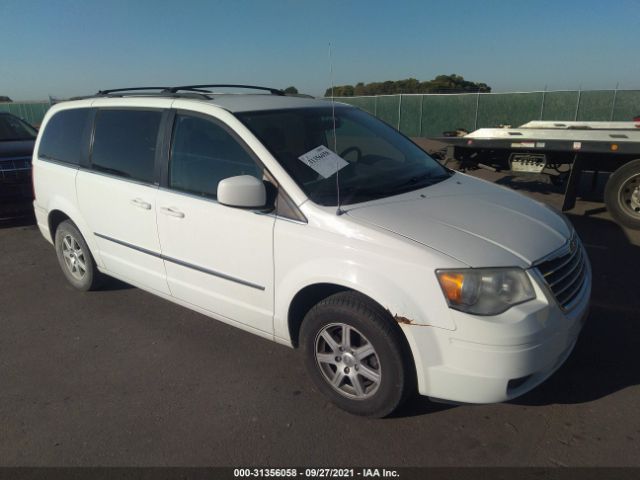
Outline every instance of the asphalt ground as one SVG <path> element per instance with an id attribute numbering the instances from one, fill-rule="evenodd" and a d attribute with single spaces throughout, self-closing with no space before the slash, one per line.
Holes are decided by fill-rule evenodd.
<path id="1" fill-rule="evenodd" d="M 298 352 L 243 332 L 114 280 L 103 291 L 79 293 L 65 282 L 53 250 L 30 221 L 0 227 L 0 466 L 439 466 L 640 466 L 640 232 L 626 231 L 611 221 L 598 196 L 585 186 L 584 197 L 569 215 L 585 244 L 593 265 L 594 281 L 592 311 L 572 356 L 551 378 L 525 396 L 506 404 L 456 406 L 436 404 L 418 396 L 392 418 L 377 420 L 355 417 L 334 407 L 317 392 L 306 375 Z M 520 179 L 481 170 L 472 173 L 505 185 L 559 207 L 562 198 L 557 188 L 537 177 Z"/>

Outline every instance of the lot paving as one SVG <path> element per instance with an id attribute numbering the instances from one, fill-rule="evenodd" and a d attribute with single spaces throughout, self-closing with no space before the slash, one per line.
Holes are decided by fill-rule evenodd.
<path id="1" fill-rule="evenodd" d="M 248 334 L 114 280 L 101 292 L 77 293 L 65 282 L 52 249 L 31 223 L 0 227 L 0 466 L 61 466 L 125 465 L 142 466 L 268 465 L 367 466 L 487 466 L 605 466 L 640 465 L 640 232 L 626 231 L 611 221 L 595 194 L 593 201 L 581 200 L 569 216 L 582 237 L 593 265 L 594 282 L 592 312 L 571 358 L 550 379 L 530 393 L 508 404 L 465 406 L 437 405 L 418 397 L 391 419 L 371 420 L 352 416 L 331 405 L 317 392 L 306 375 L 298 352 Z M 480 170 L 474 174 L 516 189 L 558 207 L 562 199 L 555 188 L 538 178 L 523 180 Z"/>

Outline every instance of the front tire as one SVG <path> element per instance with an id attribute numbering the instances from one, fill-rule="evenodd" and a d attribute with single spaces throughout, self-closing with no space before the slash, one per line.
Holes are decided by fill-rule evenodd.
<path id="1" fill-rule="evenodd" d="M 415 375 L 412 361 L 409 356 L 408 347 L 399 327 L 394 324 L 389 314 L 368 298 L 355 292 L 341 292 L 325 299 L 312 308 L 305 317 L 300 332 L 302 349 L 307 370 L 319 390 L 339 407 L 353 414 L 374 417 L 383 417 L 389 415 L 400 406 L 415 389 Z"/>
<path id="2" fill-rule="evenodd" d="M 640 159 L 636 159 L 624 165 L 617 170 L 610 176 L 605 188 L 605 193 L 604 197 L 607 208 L 617 222 L 629 228 L 636 229 L 640 229 Z"/>
<path id="3" fill-rule="evenodd" d="M 82 291 L 94 290 L 98 288 L 102 282 L 103 276 L 97 269 L 92 255 L 82 235 L 74 224 L 69 220 L 65 220 L 57 227 L 55 235 L 55 248 L 59 264 L 66 278 L 73 287 Z"/>

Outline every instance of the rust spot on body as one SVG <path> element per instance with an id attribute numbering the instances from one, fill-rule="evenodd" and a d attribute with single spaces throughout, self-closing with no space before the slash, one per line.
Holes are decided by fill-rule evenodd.
<path id="1" fill-rule="evenodd" d="M 405 317 L 396 314 L 392 314 L 390 310 L 386 309 L 387 313 L 397 322 L 401 324 L 405 324 L 410 325 L 414 324 L 414 321 Z"/>
<path id="2" fill-rule="evenodd" d="M 397 315 L 395 315 L 394 318 L 398 323 L 411 325 L 412 323 L 413 325 L 413 321 L 405 317 Z"/>

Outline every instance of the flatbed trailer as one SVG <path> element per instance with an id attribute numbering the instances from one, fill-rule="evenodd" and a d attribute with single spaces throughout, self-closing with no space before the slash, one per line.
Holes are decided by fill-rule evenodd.
<path id="1" fill-rule="evenodd" d="M 522 125 L 518 128 L 549 129 L 576 129 L 621 130 L 631 130 L 640 129 L 640 119 L 637 121 L 624 122 L 614 121 L 532 121 Z"/>
<path id="2" fill-rule="evenodd" d="M 618 222 L 630 228 L 640 229 L 640 122 L 531 122 L 518 128 L 483 128 L 460 137 L 439 137 L 433 139 L 447 144 L 445 162 L 455 159 L 460 162 L 461 168 L 482 167 L 497 170 L 509 170 L 517 174 L 550 173 L 552 180 L 562 180 L 565 185 L 565 190 L 562 210 L 566 211 L 575 207 L 578 186 L 582 172 L 593 171 L 595 180 L 599 172 L 611 172 L 605 188 L 605 205 Z M 550 123 L 558 124 L 555 128 Z"/>

